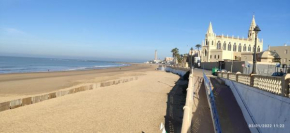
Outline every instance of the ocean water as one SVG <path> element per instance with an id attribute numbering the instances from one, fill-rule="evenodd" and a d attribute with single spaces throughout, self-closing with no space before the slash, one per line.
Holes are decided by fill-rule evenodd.
<path id="1" fill-rule="evenodd" d="M 128 64 L 124 64 L 106 61 L 83 60 L 79 59 L 65 59 L 45 58 L 41 58 L 21 57 L 16 57 L 0 56 L 0 74 L 11 73 L 21 73 L 36 72 L 67 71 L 79 70 L 94 69 L 102 69 L 112 67 L 128 66 Z"/>

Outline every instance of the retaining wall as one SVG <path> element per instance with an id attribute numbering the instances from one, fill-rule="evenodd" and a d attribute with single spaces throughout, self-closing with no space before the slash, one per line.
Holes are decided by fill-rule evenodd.
<path id="1" fill-rule="evenodd" d="M 127 82 L 131 81 L 136 80 L 139 78 L 137 77 L 132 77 L 128 78 L 120 79 L 106 81 L 99 83 L 91 83 L 83 85 L 73 86 L 75 87 L 70 87 L 71 89 L 48 93 L 49 94 L 44 94 L 36 96 L 28 97 L 10 101 L 0 103 L 0 112 L 3 111 L 16 108 L 19 107 L 28 105 L 44 101 L 46 100 L 55 98 L 79 92 L 96 89 L 102 87 L 113 85 L 117 85 L 118 84 Z"/>
<path id="2" fill-rule="evenodd" d="M 226 79 L 222 78 L 226 85 L 228 85 L 231 89 L 241 109 L 245 119 L 248 124 L 253 125 L 259 127 L 249 127 L 252 133 L 256 133 L 260 132 L 267 133 L 285 133 L 290 131 L 290 99 L 288 98 L 277 95 L 261 90 L 252 87 L 239 83 Z"/>
<path id="3" fill-rule="evenodd" d="M 186 73 L 187 71 L 188 73 L 189 69 L 181 68 L 167 67 L 166 66 L 164 70 L 168 72 L 173 72 L 171 73 L 178 74 L 180 76 L 184 76 Z"/>

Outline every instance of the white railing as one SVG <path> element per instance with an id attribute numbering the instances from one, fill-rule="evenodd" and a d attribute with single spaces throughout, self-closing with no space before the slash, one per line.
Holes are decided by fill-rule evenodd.
<path id="1" fill-rule="evenodd" d="M 281 77 L 276 77 L 266 76 L 254 75 L 254 82 L 253 87 L 256 87 L 269 92 L 277 94 L 281 94 L 282 92 L 282 82 Z"/>
<path id="2" fill-rule="evenodd" d="M 229 79 L 235 81 L 236 81 L 236 74 L 230 73 L 229 74 Z"/>
<path id="3" fill-rule="evenodd" d="M 290 89 L 290 75 L 288 74 L 283 77 L 266 76 L 258 75 L 253 75 L 239 74 L 227 73 L 217 72 L 218 77 L 227 79 L 241 83 L 253 87 L 266 91 L 276 94 L 281 95 L 286 97 L 290 97 L 289 91 Z"/>
<path id="4" fill-rule="evenodd" d="M 183 119 L 181 133 L 188 133 L 189 130 L 191 126 L 192 116 L 192 111 L 193 101 L 194 93 L 193 95 L 194 90 L 194 86 L 193 81 L 197 80 L 196 79 L 193 75 L 192 71 L 189 76 L 189 80 L 188 84 L 186 100 L 185 106 L 183 108 L 184 110 Z"/>
<path id="5" fill-rule="evenodd" d="M 251 82 L 250 78 L 252 78 L 248 75 L 243 74 L 239 74 L 238 77 L 238 82 L 248 85 L 250 85 L 250 80 Z"/>

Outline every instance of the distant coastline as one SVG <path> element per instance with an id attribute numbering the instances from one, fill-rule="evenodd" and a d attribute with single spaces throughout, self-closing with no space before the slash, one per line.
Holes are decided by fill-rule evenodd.
<path id="1" fill-rule="evenodd" d="M 48 72 L 72 71 L 90 70 L 95 69 L 104 69 L 116 67 L 121 67 L 130 66 L 132 63 L 125 62 L 109 61 L 85 60 L 87 59 L 68 59 L 48 58 L 26 57 L 20 57 L 4 56 L 0 56 L 0 74 L 24 73 Z"/>

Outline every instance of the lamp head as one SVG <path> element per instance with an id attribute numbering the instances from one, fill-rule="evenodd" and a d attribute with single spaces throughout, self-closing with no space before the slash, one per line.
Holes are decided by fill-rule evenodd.
<path id="1" fill-rule="evenodd" d="M 258 25 L 254 28 L 255 33 L 256 32 L 257 33 L 261 31 L 261 30 Z"/>

